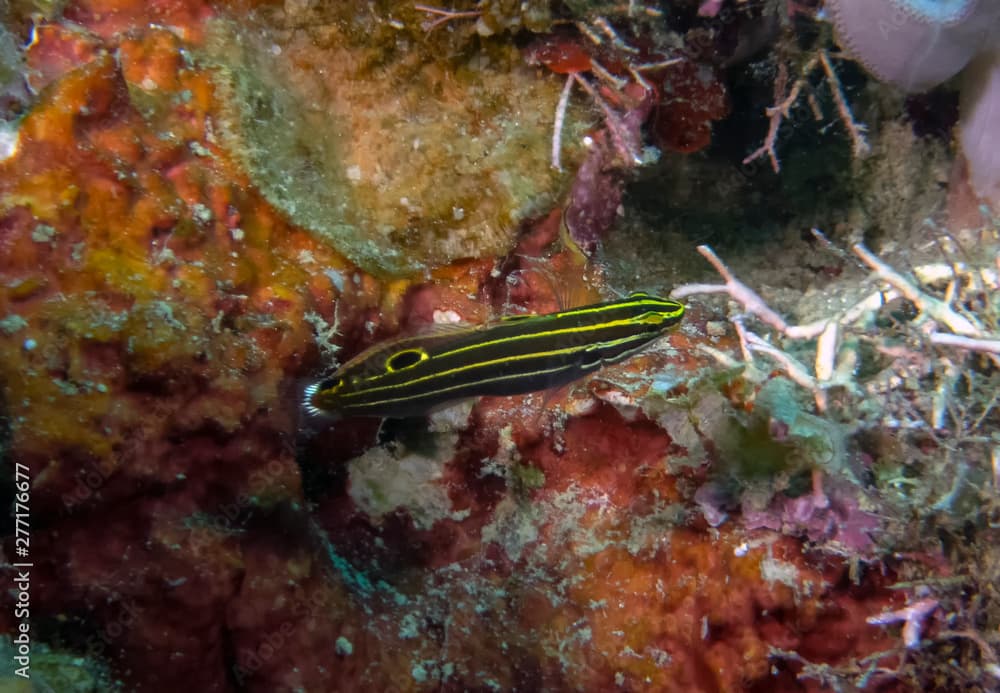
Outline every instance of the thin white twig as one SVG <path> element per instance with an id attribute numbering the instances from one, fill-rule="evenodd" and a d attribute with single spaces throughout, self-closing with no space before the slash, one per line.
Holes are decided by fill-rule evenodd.
<path id="1" fill-rule="evenodd" d="M 575 72 L 570 75 L 591 97 L 603 111 L 610 135 L 616 149 L 626 162 L 637 165 L 643 161 L 635 149 L 629 142 L 631 138 L 619 115 L 610 107 L 597 91 L 581 74 Z"/>
<path id="2" fill-rule="evenodd" d="M 469 19 L 481 17 L 481 11 L 476 10 L 468 11 L 458 11 L 420 4 L 415 4 L 413 9 L 433 15 L 438 15 L 437 19 L 423 22 L 421 26 L 428 34 L 438 27 L 453 20 L 460 19 Z"/>
<path id="3" fill-rule="evenodd" d="M 928 337 L 933 344 L 944 346 L 951 346 L 970 351 L 975 351 L 1000 355 L 1000 340 L 992 339 L 979 339 L 958 335 L 935 332 Z"/>
<path id="4" fill-rule="evenodd" d="M 758 294 L 734 277 L 729 270 L 708 245 L 701 245 L 696 248 L 726 281 L 726 286 L 718 290 L 728 293 L 735 300 L 741 304 L 746 312 L 754 315 L 781 332 L 786 333 L 788 325 L 781 316 L 771 309 Z"/>
<path id="5" fill-rule="evenodd" d="M 1000 364 L 1000 340 L 994 335 L 984 334 L 980 327 L 955 311 L 946 303 L 928 294 L 894 270 L 859 243 L 851 249 L 889 288 L 871 293 L 856 304 L 834 316 L 803 325 L 791 325 L 767 304 L 761 296 L 737 279 L 717 255 L 706 244 L 696 248 L 725 280 L 725 284 L 688 284 L 675 287 L 670 296 L 681 299 L 696 294 L 723 293 L 742 307 L 742 314 L 729 316 L 738 338 L 743 361 L 752 365 L 752 352 L 764 354 L 777 361 L 789 378 L 814 394 L 817 410 L 826 411 L 828 387 L 839 384 L 857 392 L 857 386 L 852 377 L 858 361 L 857 336 L 842 340 L 845 327 L 864 320 L 869 321 L 889 301 L 901 296 L 911 301 L 930 319 L 923 324 L 923 338 L 932 344 L 972 352 L 982 352 Z M 816 340 L 814 374 L 786 352 L 750 331 L 742 320 L 750 314 L 791 340 Z M 932 403 L 934 430 L 943 429 L 944 415 L 957 371 L 947 360 L 941 357 L 946 375 Z M 922 354 L 889 346 L 876 340 L 875 348 L 893 358 L 914 361 L 924 358 Z M 954 334 L 936 332 L 937 323 L 948 327 Z M 817 231 L 822 241 L 826 238 Z"/>
<path id="6" fill-rule="evenodd" d="M 782 366 L 789 378 L 804 388 L 814 393 L 820 390 L 815 380 L 808 372 L 803 364 L 779 349 L 771 345 L 752 333 L 748 333 L 747 336 L 749 345 L 752 351 L 768 355 Z"/>
<path id="7" fill-rule="evenodd" d="M 838 110 L 839 115 L 852 140 L 853 148 L 853 154 L 856 158 L 860 158 L 870 152 L 871 148 L 863 134 L 865 126 L 856 122 L 849 106 L 843 94 L 839 79 L 830 62 L 828 54 L 825 50 L 819 50 L 820 62 L 826 74 L 831 92 Z"/>
<path id="8" fill-rule="evenodd" d="M 741 351 L 742 358 L 745 363 L 752 363 L 752 356 L 748 341 L 748 333 L 742 320 L 738 317 L 733 317 L 731 321 L 737 333 Z"/>
<path id="9" fill-rule="evenodd" d="M 866 622 L 873 625 L 887 625 L 903 621 L 903 639 L 906 647 L 912 649 L 919 644 L 924 621 L 939 605 L 937 600 L 932 598 L 925 598 L 901 609 L 869 617 Z"/>
<path id="10" fill-rule="evenodd" d="M 836 356 L 839 345 L 839 324 L 831 319 L 817 341 L 816 356 L 816 377 L 818 381 L 823 382 L 830 381 L 834 375 Z"/>
<path id="11" fill-rule="evenodd" d="M 875 271 L 877 277 L 882 279 L 934 320 L 945 325 L 956 334 L 973 337 L 981 337 L 982 331 L 968 319 L 954 311 L 950 306 L 939 300 L 926 294 L 864 247 L 860 242 L 852 246 L 852 251 L 869 267 Z"/>
<path id="12" fill-rule="evenodd" d="M 683 61 L 685 59 L 677 57 L 650 63 L 642 63 L 631 66 L 633 69 L 640 72 L 657 70 Z"/>
<path id="13" fill-rule="evenodd" d="M 563 88 L 557 105 L 552 142 L 551 161 L 552 167 L 558 171 L 562 171 L 560 156 L 561 150 L 561 140 L 565 117 L 569 99 L 574 81 L 572 73 L 567 78 Z"/>

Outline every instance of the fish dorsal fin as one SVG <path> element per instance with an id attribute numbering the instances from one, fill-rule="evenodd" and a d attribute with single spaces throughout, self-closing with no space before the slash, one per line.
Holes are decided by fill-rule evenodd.
<path id="1" fill-rule="evenodd" d="M 590 273 L 584 268 L 576 266 L 576 260 L 564 253 L 547 258 L 530 256 L 519 256 L 523 266 L 518 272 L 522 273 L 523 281 L 535 285 L 533 295 L 545 297 L 546 292 L 555 309 L 544 310 L 540 313 L 508 314 L 500 317 L 498 321 L 517 320 L 543 313 L 560 312 L 599 302 L 603 299 L 596 287 L 591 282 Z"/>
<path id="2" fill-rule="evenodd" d="M 435 338 L 433 337 L 453 336 L 467 333 L 472 330 L 481 329 L 481 324 L 462 322 L 444 322 L 442 323 L 432 323 L 420 328 L 410 336 L 414 337 Z"/>
<path id="3" fill-rule="evenodd" d="M 561 311 L 584 304 L 575 304 L 575 298 L 572 294 L 574 282 L 564 282 L 558 281 L 556 275 L 547 264 L 550 259 L 526 256 L 521 259 L 529 265 L 528 270 L 533 272 L 542 279 L 551 292 L 556 304 L 557 311 Z"/>

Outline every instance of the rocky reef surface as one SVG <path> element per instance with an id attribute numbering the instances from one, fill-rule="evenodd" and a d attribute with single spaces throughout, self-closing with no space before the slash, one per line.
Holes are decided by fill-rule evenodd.
<path id="1" fill-rule="evenodd" d="M 969 23 L 996 17 L 973 0 L 942 19 L 919 2 L 876 3 L 728 0 L 627 3 L 482 0 L 451 5 L 187 0 L 18 0 L 5 5 L 0 54 L 0 487 L 10 513 L 3 526 L 0 688 L 30 691 L 627 691 L 994 690 L 1000 680 L 1000 494 L 1000 269 L 996 198 L 995 56 Z M 483 323 L 509 314 L 542 313 L 640 290 L 684 299 L 685 321 L 640 354 L 561 390 L 462 402 L 416 421 L 316 420 L 301 412 L 303 388 L 374 343 L 448 322 Z M 900 77 L 887 66 L 910 65 L 906 53 L 873 53 L 863 11 L 899 23 L 881 48 L 903 50 L 942 20 L 966 49 L 944 75 Z"/>

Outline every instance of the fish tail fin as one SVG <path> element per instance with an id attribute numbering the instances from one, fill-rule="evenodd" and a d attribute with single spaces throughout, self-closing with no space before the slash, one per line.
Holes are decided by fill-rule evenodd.
<path id="1" fill-rule="evenodd" d="M 298 396 L 299 409 L 301 413 L 301 423 L 307 425 L 311 423 L 320 423 L 329 424 L 341 418 L 337 413 L 318 407 L 314 402 L 314 396 L 319 389 L 323 381 L 314 379 L 299 382 L 296 389 Z"/>

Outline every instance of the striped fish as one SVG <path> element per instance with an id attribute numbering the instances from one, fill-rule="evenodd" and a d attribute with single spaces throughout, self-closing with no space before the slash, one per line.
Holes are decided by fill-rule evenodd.
<path id="1" fill-rule="evenodd" d="M 441 405 L 467 398 L 487 395 L 502 396 L 520 394 L 562 386 L 607 364 L 618 362 L 636 353 L 682 319 L 685 309 L 680 302 L 635 292 L 626 298 L 542 315 L 514 315 L 484 326 L 460 328 L 400 338 L 372 347 L 348 362 L 330 377 L 307 387 L 303 405 L 311 415 L 402 417 L 419 416 Z"/>

